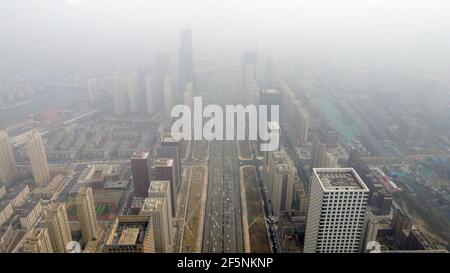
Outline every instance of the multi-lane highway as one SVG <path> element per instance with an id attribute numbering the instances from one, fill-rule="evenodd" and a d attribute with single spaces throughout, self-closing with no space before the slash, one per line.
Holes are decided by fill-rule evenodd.
<path id="1" fill-rule="evenodd" d="M 209 160 L 209 177 L 203 239 L 203 248 L 202 252 L 220 253 L 243 252 L 243 236 L 241 202 L 239 189 L 238 170 L 235 146 L 233 141 L 212 141 Z"/>

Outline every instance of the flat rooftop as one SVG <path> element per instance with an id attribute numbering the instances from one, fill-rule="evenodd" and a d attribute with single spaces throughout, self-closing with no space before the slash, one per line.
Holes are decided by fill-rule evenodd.
<path id="1" fill-rule="evenodd" d="M 326 191 L 339 190 L 364 190 L 368 191 L 368 189 L 356 172 L 353 168 L 314 168 L 313 171 L 314 175 L 318 178 L 320 182 Z"/>
<path id="2" fill-rule="evenodd" d="M 118 245 L 131 245 L 135 244 L 139 235 L 139 228 L 135 227 L 130 227 L 132 228 L 127 228 L 123 229 L 118 242 Z"/>
<path id="3" fill-rule="evenodd" d="M 173 166 L 174 162 L 175 161 L 171 158 L 157 158 L 155 161 L 155 166 Z"/>
<path id="4" fill-rule="evenodd" d="M 126 180 L 121 180 L 117 181 L 110 181 L 105 183 L 104 188 L 109 189 L 122 189 L 127 187 L 128 183 L 128 181 Z"/>
<path id="5" fill-rule="evenodd" d="M 142 208 L 142 211 L 158 211 L 162 210 L 164 202 L 165 202 L 165 198 L 146 198 L 144 202 L 144 204 Z"/>
<path id="6" fill-rule="evenodd" d="M 289 165 L 290 164 L 278 164 L 276 167 L 276 173 L 280 174 L 284 174 L 289 173 L 293 170 L 292 169 Z"/>
<path id="7" fill-rule="evenodd" d="M 261 93 L 274 94 L 281 93 L 280 89 L 274 88 L 263 88 L 261 91 Z"/>
<path id="8" fill-rule="evenodd" d="M 132 155 L 132 159 L 144 159 L 148 158 L 149 153 L 148 152 L 138 151 L 136 153 L 135 151 Z"/>
<path id="9" fill-rule="evenodd" d="M 166 180 L 154 180 L 150 182 L 149 192 L 163 192 L 167 191 L 170 181 Z"/>
<path id="10" fill-rule="evenodd" d="M 141 197 L 134 197 L 132 200 L 131 207 L 134 208 L 138 208 L 143 206 L 144 202 L 145 199 Z"/>
<path id="11" fill-rule="evenodd" d="M 146 221 L 136 221 L 128 220 L 125 222 L 119 222 L 117 228 L 112 230 L 112 236 L 106 243 L 106 245 L 131 245 L 142 244 L 144 240 L 149 224 L 148 220 Z"/>

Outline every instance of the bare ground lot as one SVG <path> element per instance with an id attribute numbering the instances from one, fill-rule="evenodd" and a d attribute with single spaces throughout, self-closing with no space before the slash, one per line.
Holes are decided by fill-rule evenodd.
<path id="1" fill-rule="evenodd" d="M 181 253 L 187 253 L 196 252 L 196 248 L 199 235 L 198 233 L 200 228 L 199 226 L 201 214 L 201 210 L 202 206 L 201 204 L 202 198 L 202 189 L 205 182 L 204 178 L 206 171 L 204 167 L 192 167 L 191 171 L 190 186 L 189 190 L 187 207 L 186 218 L 183 235 L 182 246 Z"/>
<path id="2" fill-rule="evenodd" d="M 246 195 L 247 209 L 247 215 L 249 230 L 250 244 L 252 253 L 270 253 L 271 251 L 265 223 L 265 220 L 262 208 L 260 194 L 258 188 L 256 176 L 256 172 L 254 167 L 243 167 L 243 175 Z"/>

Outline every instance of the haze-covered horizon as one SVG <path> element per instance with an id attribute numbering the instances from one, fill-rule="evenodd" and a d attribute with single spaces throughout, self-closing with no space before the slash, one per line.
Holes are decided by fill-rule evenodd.
<path id="1" fill-rule="evenodd" d="M 149 62 L 159 50 L 169 51 L 175 64 L 179 42 L 179 30 L 189 26 L 193 31 L 194 52 L 199 62 L 204 54 L 224 59 L 238 58 L 245 49 L 263 48 L 281 57 L 286 49 L 290 52 L 312 52 L 319 56 L 334 58 L 338 57 L 345 62 L 382 62 L 388 65 L 402 65 L 421 70 L 436 70 L 443 73 L 449 70 L 450 26 L 450 2 L 443 0 L 421 1 L 392 0 L 292 1 L 246 0 L 215 1 L 197 0 L 190 1 L 170 0 L 166 1 L 118 0 L 53 0 L 33 1 L 20 0 L 16 1 L 1 1 L 0 6 L 0 31 L 3 37 L 0 44 L 1 70 L 8 71 L 54 70 L 89 66 L 93 64 L 119 64 L 137 62 Z"/>

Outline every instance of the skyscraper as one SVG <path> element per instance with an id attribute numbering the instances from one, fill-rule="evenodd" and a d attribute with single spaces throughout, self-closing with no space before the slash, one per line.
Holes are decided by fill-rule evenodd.
<path id="1" fill-rule="evenodd" d="M 36 185 L 40 187 L 45 186 L 49 182 L 50 176 L 48 165 L 47 158 L 43 142 L 40 132 L 37 130 L 33 130 L 26 136 L 26 145 L 28 154 L 31 164 L 33 174 Z"/>
<path id="2" fill-rule="evenodd" d="M 243 74 L 242 74 L 244 86 L 247 81 L 248 81 L 247 77 L 252 77 L 252 80 L 256 80 L 256 76 L 257 56 L 257 52 L 255 51 L 248 50 L 243 53 L 242 58 Z M 251 75 L 247 73 L 249 67 L 252 67 L 251 71 Z"/>
<path id="3" fill-rule="evenodd" d="M 306 144 L 308 140 L 309 122 L 309 115 L 298 100 L 295 100 L 294 105 L 294 110 L 295 114 L 292 118 L 290 122 L 294 124 L 294 128 L 300 145 L 304 145 Z"/>
<path id="4" fill-rule="evenodd" d="M 295 168 L 287 164 L 278 164 L 275 169 L 273 185 L 272 192 L 272 202 L 274 213 L 278 218 L 281 212 L 290 212 L 292 208 L 293 199 L 294 191 L 294 181 L 296 173 Z"/>
<path id="5" fill-rule="evenodd" d="M 131 113 L 135 113 L 139 112 L 139 105 L 140 105 L 138 93 L 138 79 L 136 74 L 135 73 L 131 73 L 128 77 L 127 82 L 128 99 L 129 105 L 129 109 Z"/>
<path id="6" fill-rule="evenodd" d="M 188 106 L 193 112 L 193 96 L 194 98 L 193 84 L 192 82 L 188 82 L 186 85 L 186 87 L 183 94 L 183 101 L 186 106 Z"/>
<path id="7" fill-rule="evenodd" d="M 147 114 L 154 114 L 156 111 L 156 99 L 157 99 L 155 90 L 156 88 L 154 82 L 153 76 L 148 74 L 145 78 L 146 99 Z"/>
<path id="8" fill-rule="evenodd" d="M 167 202 L 166 198 L 146 198 L 140 214 L 150 216 L 150 220 L 153 226 L 153 229 L 155 241 L 155 249 L 157 253 L 166 253 L 171 252 L 170 245 L 171 245 L 170 236 L 170 217 L 167 213 Z"/>
<path id="9" fill-rule="evenodd" d="M 146 79 L 148 75 L 150 75 L 151 71 L 150 66 L 144 65 L 140 65 L 137 69 L 137 105 L 138 111 L 144 113 L 148 112 L 147 103 L 147 92 Z"/>
<path id="10" fill-rule="evenodd" d="M 96 79 L 90 79 L 88 82 L 88 90 L 89 102 L 92 104 L 96 104 L 98 101 L 98 80 Z"/>
<path id="11" fill-rule="evenodd" d="M 165 76 L 164 79 L 164 88 L 163 86 L 164 94 L 164 110 L 166 120 L 171 118 L 171 112 L 173 104 L 173 91 L 172 78 L 169 76 Z"/>
<path id="12" fill-rule="evenodd" d="M 122 115 L 126 113 L 126 108 L 127 110 L 124 91 L 122 87 L 121 81 L 119 76 L 118 75 L 114 75 L 108 79 L 107 86 L 111 93 L 113 105 L 114 113 L 116 115 Z"/>
<path id="13" fill-rule="evenodd" d="M 181 36 L 179 52 L 179 80 L 180 90 L 185 90 L 187 82 L 191 82 L 195 85 L 193 61 L 192 33 L 191 29 L 181 29 Z"/>
<path id="14" fill-rule="evenodd" d="M 151 164 L 148 152 L 141 151 L 133 153 L 131 160 L 131 169 L 134 186 L 134 195 L 137 197 L 147 197 L 148 190 L 150 185 L 151 173 Z"/>
<path id="15" fill-rule="evenodd" d="M 260 90 L 259 99 L 259 105 L 266 105 L 267 107 L 267 121 L 270 121 L 279 122 L 280 124 L 281 116 L 282 94 L 280 89 L 276 88 L 264 88 Z M 275 115 L 275 113 L 272 113 L 272 107 L 270 106 L 278 106 L 279 108 L 278 116 Z"/>
<path id="16" fill-rule="evenodd" d="M 47 228 L 37 228 L 33 230 L 27 238 L 24 244 L 23 250 L 27 253 L 52 253 L 53 251 L 51 244 L 50 239 Z"/>
<path id="17" fill-rule="evenodd" d="M 170 187 L 170 181 L 166 180 L 152 180 L 150 186 L 148 193 L 148 197 L 151 198 L 165 198 L 167 202 L 166 201 L 166 206 L 167 214 L 169 217 L 169 240 L 173 241 L 172 240 L 172 211 L 171 204 L 172 206 Z"/>
<path id="18" fill-rule="evenodd" d="M 67 252 L 66 246 L 72 239 L 69 226 L 68 221 L 65 205 L 64 203 L 53 203 L 48 210 L 47 213 L 46 223 L 53 252 L 58 253 L 63 253 Z"/>
<path id="19" fill-rule="evenodd" d="M 312 151 L 311 164 L 311 168 L 321 168 L 326 167 L 327 154 L 326 151 L 326 144 L 320 141 L 320 139 L 316 134 L 313 138 Z"/>
<path id="20" fill-rule="evenodd" d="M 172 202 L 171 206 L 172 210 L 172 217 L 176 217 L 176 207 L 177 209 L 176 200 L 176 190 L 175 179 L 176 173 L 175 168 L 174 159 L 170 158 L 157 158 L 154 163 L 153 168 L 153 180 L 166 180 L 170 181 L 171 202 Z"/>
<path id="21" fill-rule="evenodd" d="M 17 171 L 16 168 L 16 164 L 14 156 L 7 132 L 3 130 L 0 130 L 0 182 L 8 186 L 13 184 L 16 180 Z"/>
<path id="22" fill-rule="evenodd" d="M 93 197 L 92 192 L 92 187 L 82 186 L 76 197 L 76 204 L 77 212 L 79 219 L 82 237 L 83 243 L 86 244 L 97 236 L 98 232 L 98 228 Z"/>
<path id="23" fill-rule="evenodd" d="M 181 169 L 182 171 L 181 160 L 180 149 L 181 149 L 180 145 L 180 141 L 175 141 L 171 135 L 164 135 L 161 139 L 161 140 L 158 147 L 157 148 L 157 153 L 158 157 L 170 158 L 174 159 L 175 175 L 175 193 L 176 191 L 177 193 L 181 183 Z"/>
<path id="24" fill-rule="evenodd" d="M 159 51 L 156 55 L 156 65 L 154 82 L 155 88 L 154 97 L 156 109 L 159 111 L 164 111 L 164 90 L 165 78 L 170 72 L 170 56 L 168 52 L 164 51 Z"/>
<path id="25" fill-rule="evenodd" d="M 309 253 L 354 253 L 359 251 L 366 211 L 369 190 L 355 171 L 351 168 L 314 168 L 310 182 L 309 199 L 304 248 L 304 252 Z"/>

